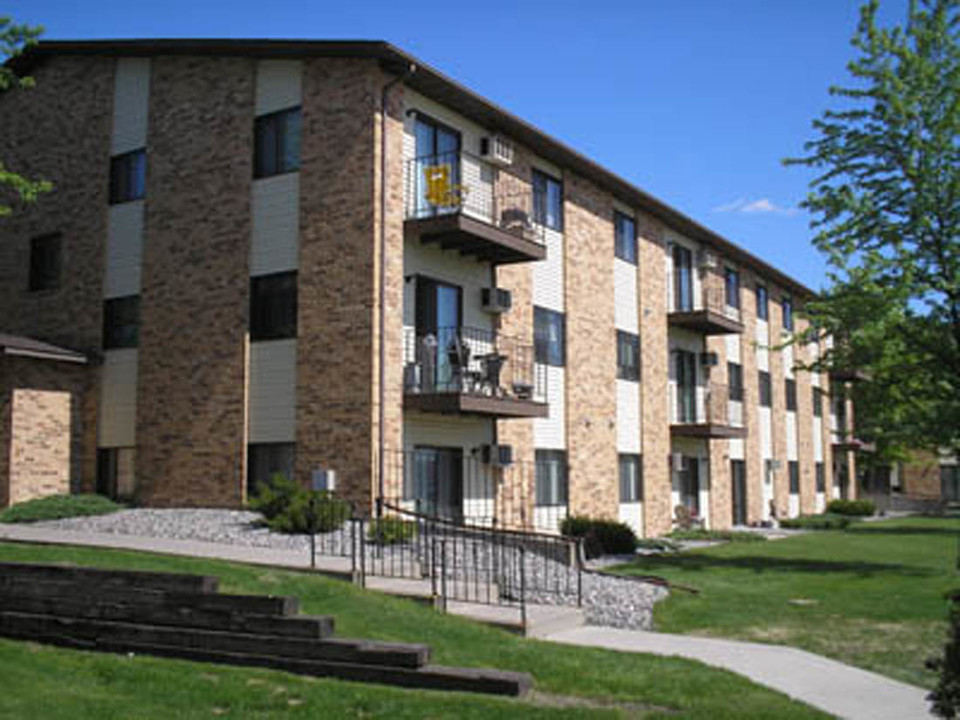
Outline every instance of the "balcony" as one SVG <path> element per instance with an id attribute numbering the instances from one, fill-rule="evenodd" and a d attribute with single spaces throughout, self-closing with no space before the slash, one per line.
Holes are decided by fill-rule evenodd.
<path id="1" fill-rule="evenodd" d="M 829 375 L 832 382 L 865 382 L 871 379 L 870 375 L 866 371 L 858 369 L 830 368 Z"/>
<path id="2" fill-rule="evenodd" d="M 419 333 L 410 328 L 405 329 L 404 348 L 404 407 L 425 412 L 482 416 L 505 419 L 547 417 L 547 375 L 545 367 L 535 363 L 534 346 L 487 330 L 459 327 Z"/>
<path id="3" fill-rule="evenodd" d="M 404 177 L 405 236 L 419 239 L 424 243 L 435 243 L 444 249 L 458 250 L 461 254 L 498 264 L 505 264 L 543 260 L 546 256 L 543 227 L 533 222 L 535 216 L 532 186 L 512 176 L 503 177 L 498 169 L 480 158 L 461 152 L 415 158 L 406 163 Z"/>
<path id="4" fill-rule="evenodd" d="M 679 385 L 672 388 L 670 409 L 671 413 L 671 435 L 675 437 L 685 437 L 723 439 L 745 438 L 747 433 L 743 423 L 743 401 L 732 400 L 729 386 L 713 383 L 704 385 L 690 386 Z"/>
<path id="5" fill-rule="evenodd" d="M 727 306 L 725 291 L 721 288 L 707 288 L 702 291 L 699 297 L 675 298 L 675 309 L 668 312 L 668 321 L 671 326 L 683 328 L 707 335 L 741 334 L 744 330 L 739 309 Z"/>

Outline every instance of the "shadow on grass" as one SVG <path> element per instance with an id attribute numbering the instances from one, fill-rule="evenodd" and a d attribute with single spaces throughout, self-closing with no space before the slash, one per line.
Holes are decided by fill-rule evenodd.
<path id="1" fill-rule="evenodd" d="M 931 575 L 932 571 L 900 564 L 779 558 L 757 556 L 723 557 L 696 553 L 666 556 L 648 556 L 616 571 L 626 574 L 652 574 L 659 570 L 672 569 L 694 571 L 702 571 L 731 569 L 752 571 L 756 573 L 772 572 L 821 574 L 826 573 L 846 573 L 866 577 L 876 574 L 894 574 L 905 576 L 921 577 Z"/>
<path id="2" fill-rule="evenodd" d="M 936 527 L 919 527 L 907 526 L 889 527 L 882 525 L 872 525 L 860 524 L 848 526 L 845 530 L 846 533 L 854 534 L 877 535 L 937 535 L 949 537 L 956 537 L 960 536 L 960 523 L 957 523 L 956 528 Z"/>

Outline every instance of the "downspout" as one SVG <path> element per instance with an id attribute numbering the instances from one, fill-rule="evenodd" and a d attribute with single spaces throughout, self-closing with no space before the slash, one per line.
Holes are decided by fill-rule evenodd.
<path id="1" fill-rule="evenodd" d="M 382 89 L 380 109 L 381 119 L 380 217 L 379 260 L 379 364 L 378 471 L 378 494 L 376 506 L 377 520 L 382 519 L 385 485 L 385 464 L 386 460 L 385 435 L 386 372 L 385 327 L 386 295 L 386 267 L 387 187 L 387 97 L 390 90 L 396 85 L 401 83 L 416 72 L 417 66 L 411 62 L 402 73 L 385 84 Z"/>

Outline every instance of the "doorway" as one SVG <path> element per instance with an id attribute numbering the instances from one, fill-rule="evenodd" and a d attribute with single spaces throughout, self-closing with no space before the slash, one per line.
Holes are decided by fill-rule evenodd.
<path id="1" fill-rule="evenodd" d="M 412 481 L 408 487 L 408 494 L 416 503 L 416 512 L 457 522 L 463 522 L 463 448 L 417 446 L 413 454 Z"/>

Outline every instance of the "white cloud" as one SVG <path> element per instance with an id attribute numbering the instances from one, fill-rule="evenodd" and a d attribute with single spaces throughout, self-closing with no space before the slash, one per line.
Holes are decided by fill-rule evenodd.
<path id="1" fill-rule="evenodd" d="M 789 216 L 797 215 L 798 209 L 795 207 L 785 207 L 777 205 L 768 198 L 763 198 L 755 200 L 751 200 L 744 198 L 739 198 L 731 202 L 723 204 L 714 208 L 713 212 L 733 212 L 747 214 L 775 214 Z"/>

